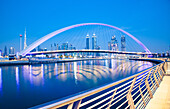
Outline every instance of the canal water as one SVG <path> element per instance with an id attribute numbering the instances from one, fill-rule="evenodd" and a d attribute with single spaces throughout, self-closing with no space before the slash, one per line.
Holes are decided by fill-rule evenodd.
<path id="1" fill-rule="evenodd" d="M 20 109 L 32 107 L 41 104 L 77 93 L 83 91 L 110 83 L 111 82 L 117 81 L 135 74 L 145 69 L 154 65 L 154 63 L 143 61 L 125 60 L 108 59 L 104 60 L 96 60 L 80 61 L 74 62 L 58 63 L 46 64 L 28 65 L 6 66 L 0 67 L 0 109 Z"/>

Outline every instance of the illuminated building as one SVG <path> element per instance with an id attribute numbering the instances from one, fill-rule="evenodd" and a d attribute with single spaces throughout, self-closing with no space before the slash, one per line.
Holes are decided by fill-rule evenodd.
<path id="1" fill-rule="evenodd" d="M 87 33 L 86 40 L 86 49 L 90 49 L 90 38 L 88 34 Z"/>
<path id="2" fill-rule="evenodd" d="M 125 36 L 123 34 L 121 37 L 121 51 L 126 51 L 126 47 Z"/>
<path id="3" fill-rule="evenodd" d="M 96 34 L 93 34 L 92 39 L 92 49 L 96 49 L 97 47 L 97 39 L 95 35 Z"/>
<path id="4" fill-rule="evenodd" d="M 14 47 L 10 47 L 9 50 L 9 55 L 14 55 L 15 53 L 15 48 Z"/>

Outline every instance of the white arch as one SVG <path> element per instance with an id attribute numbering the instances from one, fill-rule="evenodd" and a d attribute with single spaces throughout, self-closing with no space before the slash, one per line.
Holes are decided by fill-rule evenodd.
<path id="1" fill-rule="evenodd" d="M 117 27 L 110 25 L 102 23 L 84 23 L 80 24 L 77 24 L 66 27 L 55 31 L 39 39 L 27 47 L 27 48 L 20 52 L 20 55 L 24 56 L 28 53 L 33 49 L 42 43 L 58 34 L 59 34 L 67 30 L 78 27 L 82 26 L 91 25 L 101 25 L 113 28 L 118 30 L 124 33 L 129 36 L 137 42 L 147 53 L 151 53 L 147 47 L 140 41 L 132 35 L 129 33 Z"/>

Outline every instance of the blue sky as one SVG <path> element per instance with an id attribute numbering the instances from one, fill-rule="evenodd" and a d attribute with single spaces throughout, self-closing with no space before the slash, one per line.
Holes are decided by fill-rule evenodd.
<path id="1" fill-rule="evenodd" d="M 0 49 L 4 51 L 5 44 L 9 48 L 10 46 L 14 46 L 18 52 L 19 48 L 19 34 L 24 34 L 25 26 L 27 30 L 27 41 L 28 45 L 38 39 L 49 33 L 61 28 L 75 24 L 81 23 L 92 22 L 97 22 L 104 23 L 116 26 L 122 28 L 136 37 L 148 47 L 150 51 L 155 52 L 164 52 L 169 49 L 170 41 L 170 0 L 0 0 L 0 39 L 1 37 L 0 44 Z"/>

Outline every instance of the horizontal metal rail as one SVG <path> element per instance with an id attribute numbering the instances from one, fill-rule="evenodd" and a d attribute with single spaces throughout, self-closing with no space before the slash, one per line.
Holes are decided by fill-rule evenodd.
<path id="1" fill-rule="evenodd" d="M 138 108 L 145 108 L 147 103 L 148 103 L 157 88 L 162 80 L 163 77 L 165 72 L 162 71 L 165 71 L 161 69 L 163 69 L 164 60 L 161 63 L 149 68 L 142 71 L 137 74 L 134 75 L 126 78 L 122 80 L 108 84 L 104 86 L 94 89 L 89 90 L 84 92 L 73 95 L 70 97 L 63 98 L 62 100 L 58 100 L 49 102 L 38 106 L 32 107 L 32 109 L 37 108 L 45 109 L 50 108 L 48 109 L 67 107 L 67 109 L 71 109 L 88 108 L 88 109 L 95 108 L 100 108 L 98 109 L 105 108 L 113 108 L 117 109 L 122 108 L 133 108 L 131 109 Z"/>

